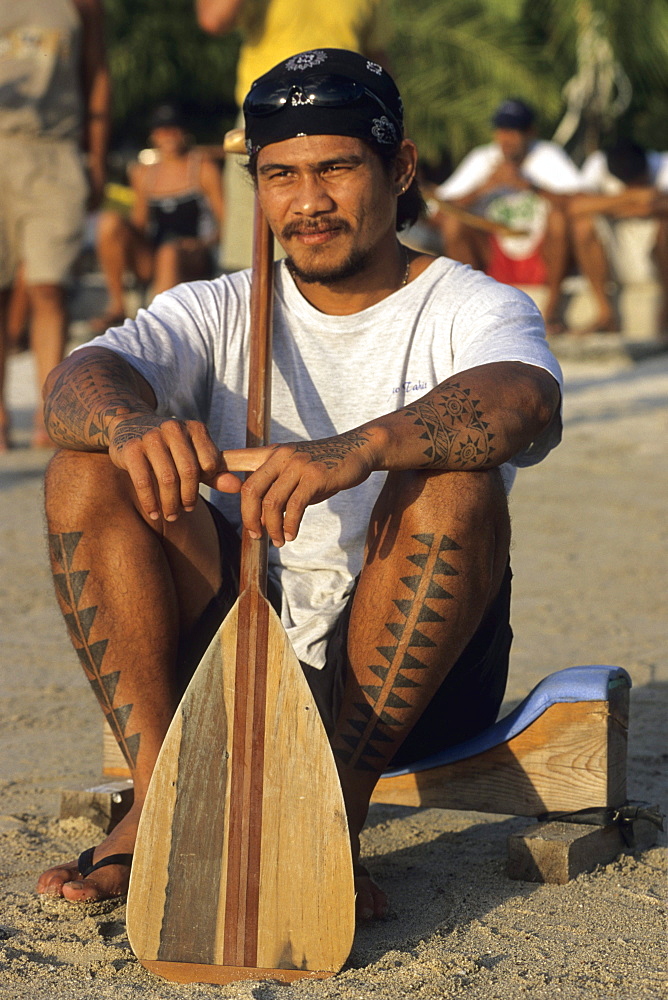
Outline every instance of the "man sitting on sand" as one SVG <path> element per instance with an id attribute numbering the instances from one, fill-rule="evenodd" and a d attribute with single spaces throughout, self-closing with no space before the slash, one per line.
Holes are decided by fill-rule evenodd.
<path id="1" fill-rule="evenodd" d="M 569 207 L 576 251 L 580 270 L 588 278 L 599 314 L 589 329 L 600 332 L 616 332 L 620 326 L 607 293 L 611 269 L 619 281 L 629 269 L 629 258 L 646 278 L 653 276 L 637 257 L 642 256 L 644 243 L 661 289 L 661 302 L 658 320 L 659 336 L 668 341 L 668 154 L 645 150 L 632 140 L 622 139 L 605 151 L 594 151 L 582 166 L 584 192 L 573 199 Z"/>
<path id="2" fill-rule="evenodd" d="M 415 182 L 417 147 L 403 135 L 403 105 L 392 79 L 380 66 L 346 50 L 321 49 L 291 57 L 257 80 L 244 103 L 249 166 L 268 220 L 288 259 L 275 265 L 272 446 L 244 449 L 251 274 L 247 271 L 166 291 L 146 311 L 73 354 L 51 376 L 46 394 L 47 427 L 60 449 L 47 471 L 46 506 L 56 590 L 76 650 L 134 775 L 134 806 L 100 846 L 41 875 L 37 890 L 77 901 L 106 898 L 126 892 L 139 815 L 157 754 L 189 674 L 236 596 L 240 525 L 256 537 L 266 528 L 272 543 L 269 574 L 280 603 L 281 618 L 314 692 L 337 762 L 347 809 L 356 874 L 357 912 L 362 919 L 385 915 L 388 899 L 359 863 L 359 837 L 377 778 L 390 762 L 410 762 L 474 735 L 494 721 L 503 697 L 511 638 L 508 493 L 517 467 L 539 462 L 560 439 L 560 371 L 547 346 L 540 314 L 527 296 L 451 260 L 407 251 L 396 232 L 416 219 L 420 203 Z M 358 725 L 360 698 L 376 727 Z M 198 495 L 201 482 L 213 487 L 211 504 Z M 242 486 L 235 472 L 251 472 Z"/>
<path id="3" fill-rule="evenodd" d="M 548 291 L 545 314 L 548 333 L 561 333 L 564 328 L 559 312 L 561 285 L 567 270 L 570 250 L 567 213 L 568 199 L 582 188 L 578 169 L 558 144 L 537 138 L 534 110 L 521 99 L 504 100 L 492 117 L 493 141 L 471 151 L 435 193 L 437 198 L 518 231 L 518 235 L 498 236 L 479 231 L 460 217 L 443 210 L 440 215 L 442 237 L 446 253 L 501 280 L 513 284 L 546 284 Z"/>

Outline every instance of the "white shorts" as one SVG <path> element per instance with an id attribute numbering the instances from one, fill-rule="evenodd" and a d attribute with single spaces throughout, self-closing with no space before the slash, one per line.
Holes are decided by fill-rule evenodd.
<path id="1" fill-rule="evenodd" d="M 83 233 L 88 187 L 80 151 L 76 143 L 5 134 L 0 136 L 0 288 L 10 286 L 19 263 L 24 263 L 27 284 L 63 284 L 79 252 Z"/>

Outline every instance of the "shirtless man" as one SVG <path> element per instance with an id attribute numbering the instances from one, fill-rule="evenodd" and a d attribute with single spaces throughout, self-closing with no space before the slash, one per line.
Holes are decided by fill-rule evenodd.
<path id="1" fill-rule="evenodd" d="M 37 890 L 80 902 L 122 894 L 127 888 L 137 824 L 151 771 L 190 668 L 236 596 L 239 526 L 257 536 L 265 528 L 271 539 L 269 583 L 330 735 L 347 806 L 360 918 L 384 916 L 388 898 L 359 864 L 359 838 L 374 785 L 389 761 L 410 761 L 479 732 L 494 720 L 503 696 L 509 653 L 509 521 L 506 494 L 517 466 L 537 462 L 560 440 L 560 369 L 548 350 L 539 313 L 528 297 L 456 262 L 407 251 L 396 231 L 415 220 L 419 204 L 415 178 L 417 150 L 403 135 L 402 104 L 392 79 L 381 67 L 350 51 L 327 49 L 298 54 L 258 79 L 244 104 L 251 169 L 266 216 L 288 257 L 275 268 L 273 400 L 273 445 L 244 449 L 250 273 L 179 286 L 157 298 L 151 308 L 72 355 L 52 374 L 46 393 L 46 417 L 59 451 L 47 472 L 46 507 L 57 592 L 77 653 L 132 768 L 136 799 L 130 812 L 95 851 L 43 873 Z M 378 721 L 369 737 L 359 730 L 358 705 Z M 211 505 L 197 494 L 201 482 L 213 487 Z M 250 472 L 243 485 L 234 473 Z"/>

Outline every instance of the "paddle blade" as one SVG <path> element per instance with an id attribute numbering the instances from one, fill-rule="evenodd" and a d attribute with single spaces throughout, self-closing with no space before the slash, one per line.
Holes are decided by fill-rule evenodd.
<path id="1" fill-rule="evenodd" d="M 344 803 L 330 747 L 308 685 L 278 617 L 265 598 L 256 592 L 242 595 L 221 626 L 189 685 L 162 747 L 143 812 L 135 852 L 127 909 L 127 928 L 131 946 L 141 962 L 163 976 L 181 981 L 227 982 L 237 978 L 288 978 L 337 972 L 349 954 L 354 932 L 354 894 L 352 864 Z M 253 651 L 266 647 L 267 671 L 259 685 L 253 682 Z M 192 980 L 182 970 L 192 966 Z"/>

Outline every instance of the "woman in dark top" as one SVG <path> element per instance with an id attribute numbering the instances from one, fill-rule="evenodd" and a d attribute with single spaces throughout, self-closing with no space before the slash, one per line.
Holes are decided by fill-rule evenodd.
<path id="1" fill-rule="evenodd" d="M 131 171 L 130 180 L 134 201 L 128 219 L 114 211 L 105 211 L 100 214 L 96 241 L 98 258 L 106 280 L 109 297 L 106 313 L 93 322 L 93 329 L 97 332 L 124 321 L 125 315 L 123 276 L 129 270 L 142 282 L 151 284 L 154 295 L 180 282 L 211 276 L 223 210 L 220 171 L 214 163 L 199 152 L 189 149 L 184 121 L 172 106 L 162 106 L 153 117 L 150 141 L 158 154 L 155 164 L 137 163 Z"/>

